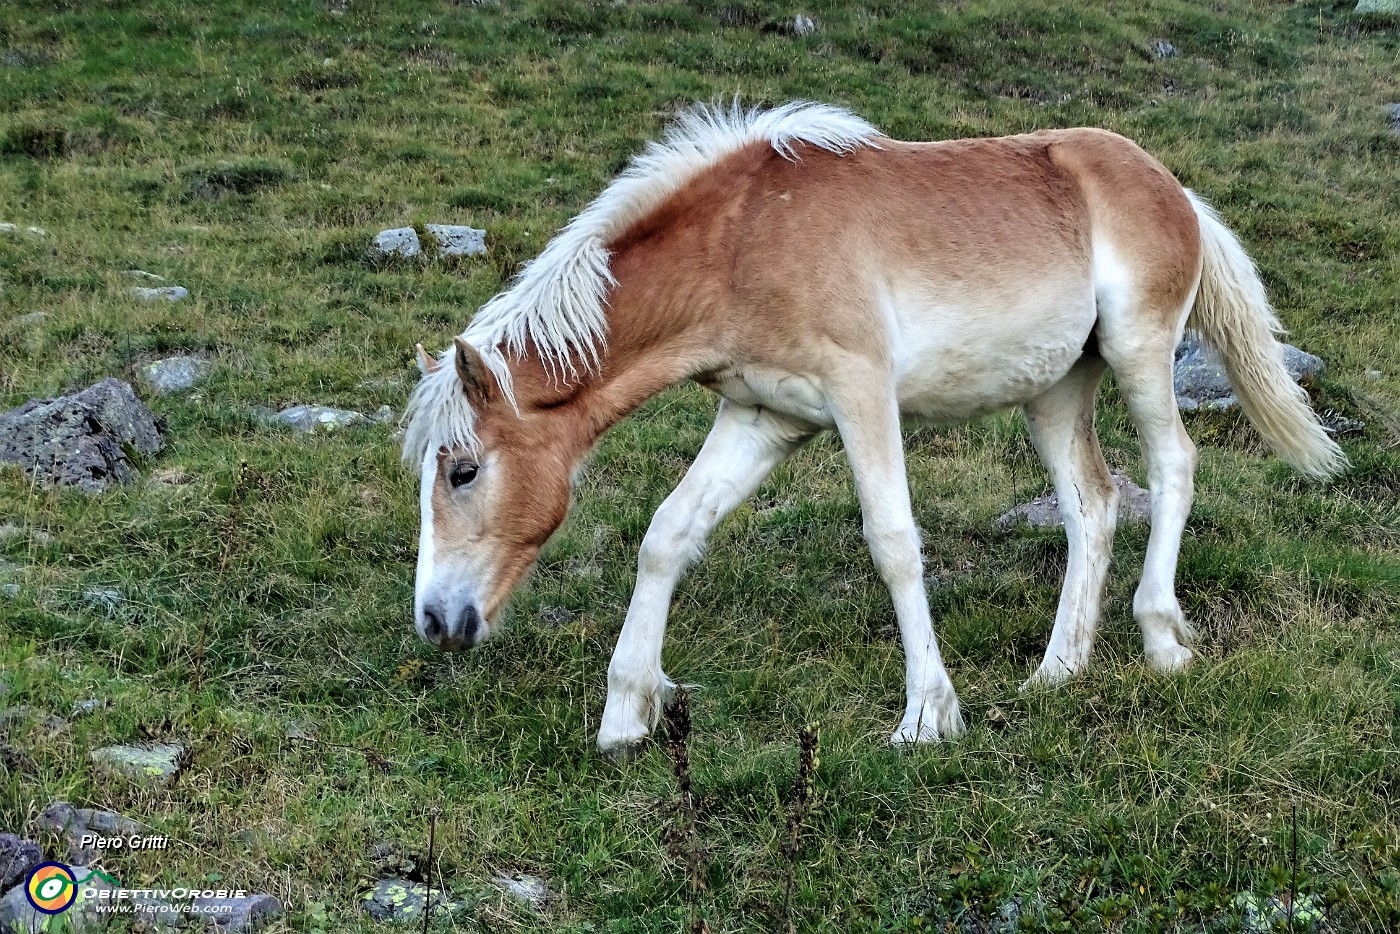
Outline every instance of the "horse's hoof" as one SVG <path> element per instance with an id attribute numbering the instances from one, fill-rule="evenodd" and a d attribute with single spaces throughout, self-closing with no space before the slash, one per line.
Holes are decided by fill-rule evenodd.
<path id="1" fill-rule="evenodd" d="M 650 744 L 648 736 L 637 739 L 617 741 L 606 745 L 600 742 L 597 749 L 606 761 L 618 766 L 626 765 L 640 756 Z"/>
<path id="2" fill-rule="evenodd" d="M 908 748 L 913 746 L 951 740 L 962 734 L 966 730 L 956 701 L 948 710 L 939 711 L 925 707 L 920 717 L 914 719 L 906 718 L 891 736 L 889 742 L 896 748 Z"/>
<path id="3" fill-rule="evenodd" d="M 1148 652 L 1148 664 L 1154 672 L 1161 674 L 1169 674 L 1182 671 L 1188 666 L 1193 658 L 1193 652 L 1185 646 L 1178 644 L 1171 644 Z"/>

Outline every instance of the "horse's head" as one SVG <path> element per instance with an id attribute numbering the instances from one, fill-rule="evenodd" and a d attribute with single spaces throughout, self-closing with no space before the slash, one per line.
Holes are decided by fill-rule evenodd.
<path id="1" fill-rule="evenodd" d="M 425 379 L 419 387 L 405 448 L 406 456 L 421 457 L 421 525 L 415 596 L 415 627 L 424 640 L 449 652 L 460 650 L 488 638 L 512 590 L 530 569 L 543 545 L 565 518 L 570 498 L 572 464 L 562 439 L 552 433 L 542 413 L 518 404 L 474 347 L 458 337 L 452 368 L 419 351 L 419 364 Z M 444 431 L 421 421 L 457 419 L 458 431 Z"/>

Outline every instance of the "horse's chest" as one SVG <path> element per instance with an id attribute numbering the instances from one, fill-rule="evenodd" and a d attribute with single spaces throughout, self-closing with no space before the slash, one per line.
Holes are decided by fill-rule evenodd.
<path id="1" fill-rule="evenodd" d="M 825 399 L 815 383 L 809 378 L 774 368 L 758 366 L 735 367 L 709 374 L 698 382 L 737 404 L 764 407 L 817 425 L 830 426 L 833 420 Z"/>

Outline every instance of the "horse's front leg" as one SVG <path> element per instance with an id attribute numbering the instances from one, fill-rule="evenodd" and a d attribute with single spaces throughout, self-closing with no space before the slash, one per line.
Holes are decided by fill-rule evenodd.
<path id="1" fill-rule="evenodd" d="M 644 538 L 639 554 L 637 579 L 632 600 L 608 670 L 608 693 L 597 743 L 603 754 L 624 759 L 646 740 L 661 716 L 663 685 L 668 683 L 661 666 L 661 651 L 672 592 L 687 566 L 698 557 L 711 530 L 729 513 L 752 494 L 772 470 L 811 436 L 810 429 L 767 410 L 742 406 L 722 400 L 715 424 L 686 476 L 657 511 Z"/>

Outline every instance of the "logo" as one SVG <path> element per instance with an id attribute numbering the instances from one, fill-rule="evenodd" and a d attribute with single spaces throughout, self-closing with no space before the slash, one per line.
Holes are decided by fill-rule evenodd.
<path id="1" fill-rule="evenodd" d="M 100 871 L 92 870 L 81 880 L 76 879 L 72 869 L 64 864 L 56 862 L 42 863 L 32 870 L 26 882 L 25 890 L 28 901 L 39 912 L 52 915 L 66 911 L 77 900 L 81 886 L 86 884 L 95 877 L 114 884 L 115 880 Z"/>

